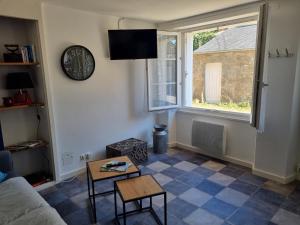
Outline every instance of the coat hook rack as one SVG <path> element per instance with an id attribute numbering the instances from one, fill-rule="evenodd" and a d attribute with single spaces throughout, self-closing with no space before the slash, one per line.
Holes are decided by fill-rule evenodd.
<path id="1" fill-rule="evenodd" d="M 280 52 L 281 51 L 277 48 L 276 47 L 275 53 L 273 53 L 270 51 L 268 51 L 268 57 L 271 58 L 282 58 L 286 57 L 284 58 L 292 57 L 294 54 L 290 52 L 289 51 L 287 48 L 285 48 L 284 53 Z"/>

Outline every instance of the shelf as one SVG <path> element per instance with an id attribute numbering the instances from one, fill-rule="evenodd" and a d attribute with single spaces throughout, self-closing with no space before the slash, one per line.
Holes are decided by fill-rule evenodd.
<path id="1" fill-rule="evenodd" d="M 0 112 L 2 111 L 13 110 L 26 108 L 33 107 L 42 107 L 45 105 L 42 103 L 32 103 L 34 104 L 27 105 L 23 105 L 7 106 L 0 106 Z"/>
<path id="2" fill-rule="evenodd" d="M 34 187 L 38 187 L 42 185 L 52 181 L 52 176 L 47 173 L 43 171 L 39 171 L 41 172 L 37 172 L 24 176 L 24 177 L 28 182 L 29 183 Z"/>
<path id="3" fill-rule="evenodd" d="M 27 62 L 29 63 L 25 62 L 0 62 L 0 66 L 30 66 L 39 65 L 39 63 L 37 62 Z"/>
<path id="4" fill-rule="evenodd" d="M 48 146 L 48 143 L 44 142 L 46 141 L 39 140 L 39 144 L 38 142 L 37 145 L 31 147 L 27 146 L 26 145 L 34 143 L 34 141 L 31 141 L 22 143 L 15 145 L 13 145 L 5 147 L 5 150 L 7 150 L 13 153 L 16 152 L 32 150 L 36 150 L 40 149 L 45 148 Z"/>

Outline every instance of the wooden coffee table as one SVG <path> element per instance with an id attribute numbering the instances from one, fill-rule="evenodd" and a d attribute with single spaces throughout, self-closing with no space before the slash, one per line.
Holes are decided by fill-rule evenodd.
<path id="1" fill-rule="evenodd" d="M 160 195 L 164 195 L 164 225 L 167 225 L 167 197 L 166 193 L 160 185 L 155 179 L 152 175 L 144 175 L 140 176 L 131 178 L 117 181 L 114 182 L 114 187 L 115 191 L 114 194 L 115 214 L 116 222 L 120 225 L 119 217 L 123 217 L 123 224 L 126 225 L 126 216 L 136 213 L 146 211 L 150 211 L 150 212 L 158 224 L 162 225 L 162 223 L 152 206 L 152 197 Z M 137 210 L 126 211 L 126 203 L 134 201 L 140 201 L 140 204 Z M 123 205 L 123 213 L 118 214 L 117 209 L 117 202 L 116 193 L 118 192 L 121 198 Z M 150 207 L 142 207 L 142 200 L 149 197 L 150 201 Z"/>
<path id="2" fill-rule="evenodd" d="M 95 223 L 97 222 L 96 205 L 95 201 L 95 197 L 101 195 L 109 194 L 114 192 L 114 190 L 110 190 L 100 193 L 95 193 L 95 183 L 104 180 L 113 178 L 126 176 L 127 178 L 132 174 L 136 174 L 141 175 L 139 168 L 134 165 L 130 159 L 126 156 L 120 156 L 122 157 L 117 157 L 87 162 L 86 166 L 87 170 L 87 174 L 88 194 L 90 203 L 92 207 L 93 215 Z M 119 161 L 132 163 L 132 164 L 128 169 L 126 172 L 106 172 L 100 171 L 101 166 L 111 160 L 115 160 Z M 90 188 L 91 190 L 90 186 L 91 184 L 92 189 L 91 191 Z"/>

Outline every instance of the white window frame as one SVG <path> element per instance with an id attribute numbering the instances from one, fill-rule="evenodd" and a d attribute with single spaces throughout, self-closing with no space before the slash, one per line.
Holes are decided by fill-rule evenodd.
<path id="1" fill-rule="evenodd" d="M 181 35 L 177 32 L 157 31 L 157 34 L 164 35 L 168 35 L 177 36 L 177 52 L 176 63 L 177 61 L 176 68 L 176 95 L 176 104 L 174 105 L 155 107 L 151 107 L 150 101 L 151 101 L 152 92 L 151 83 L 151 79 L 150 77 L 152 73 L 151 72 L 151 67 L 149 63 L 149 60 L 146 61 L 147 81 L 147 86 L 148 92 L 147 90 L 148 98 L 148 111 L 158 111 L 162 110 L 175 109 L 179 107 L 181 102 L 181 90 L 180 86 L 181 74 Z"/>
<path id="2" fill-rule="evenodd" d="M 192 32 L 195 31 L 204 30 L 208 30 L 216 28 L 219 24 L 211 24 L 208 26 L 206 26 L 202 28 L 200 27 L 196 27 L 192 29 L 186 29 L 188 30 L 182 32 L 182 36 L 185 38 L 182 38 L 182 56 L 183 62 L 185 62 L 183 66 L 182 77 L 182 103 L 180 111 L 190 113 L 219 118 L 225 118 L 234 120 L 250 122 L 251 117 L 251 113 L 244 113 L 240 112 L 228 111 L 214 109 L 198 108 L 189 106 L 188 107 L 186 103 L 187 99 L 185 99 L 191 95 L 186 93 L 188 92 L 186 88 L 188 86 L 190 86 L 191 81 L 187 79 L 187 78 L 191 79 L 192 74 L 189 74 L 189 73 L 186 68 L 186 63 L 187 65 L 186 58 L 187 58 L 186 54 L 188 54 L 187 45 L 187 35 Z M 222 26 L 226 26 L 234 24 L 239 24 L 239 20 L 232 21 L 231 20 L 221 23 Z M 250 17 L 249 18 L 249 22 L 253 20 L 254 16 Z M 246 21 L 244 18 L 241 22 L 241 23 L 245 23 Z M 257 16 L 257 22 L 259 18 L 259 14 Z M 258 10 L 257 13 L 259 13 L 260 12 Z"/>

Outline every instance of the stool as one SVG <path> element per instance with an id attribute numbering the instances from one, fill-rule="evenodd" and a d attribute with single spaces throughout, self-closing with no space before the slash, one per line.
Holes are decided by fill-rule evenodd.
<path id="1" fill-rule="evenodd" d="M 123 224 L 126 225 L 126 216 L 129 215 L 140 212 L 149 211 L 159 225 L 163 225 L 163 224 L 154 210 L 152 206 L 152 197 L 160 195 L 164 195 L 164 225 L 167 225 L 167 198 L 166 193 L 157 181 L 153 177 L 152 175 L 142 175 L 142 176 L 130 178 L 129 179 L 119 180 L 114 182 L 114 194 L 115 214 L 116 222 L 120 225 L 119 217 L 123 217 Z M 126 212 L 126 203 L 135 201 L 139 201 L 138 209 Z M 116 197 L 117 191 L 122 201 L 123 209 L 123 213 L 118 214 L 117 209 L 117 199 Z M 146 198 L 150 198 L 150 206 L 146 207 L 142 207 L 142 200 Z"/>

